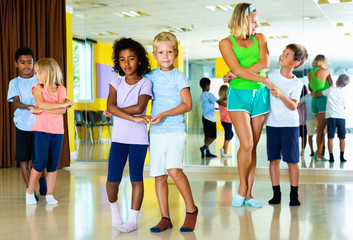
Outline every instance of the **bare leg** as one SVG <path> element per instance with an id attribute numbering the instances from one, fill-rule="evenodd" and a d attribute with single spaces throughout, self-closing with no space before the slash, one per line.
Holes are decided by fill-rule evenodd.
<path id="1" fill-rule="evenodd" d="M 36 184 L 37 184 L 42 173 L 37 171 L 33 168 L 32 168 L 30 176 L 30 178 L 27 191 L 29 194 L 33 194 L 35 189 Z"/>
<path id="2" fill-rule="evenodd" d="M 252 193 L 251 195 L 255 174 L 257 158 L 256 151 L 257 145 L 260 139 L 262 130 L 266 115 L 262 115 L 257 117 L 251 118 L 251 123 L 253 138 L 254 142 L 253 143 L 252 155 L 250 169 L 249 168 L 248 184 L 248 188 L 246 196 L 245 200 L 246 199 L 247 200 L 252 198 Z"/>
<path id="3" fill-rule="evenodd" d="M 327 142 L 328 142 L 328 147 L 329 153 L 333 153 L 333 138 L 329 138 Z"/>
<path id="4" fill-rule="evenodd" d="M 136 210 L 140 210 L 142 204 L 144 193 L 144 188 L 143 181 L 139 181 L 141 182 L 132 182 L 132 198 L 131 209 Z"/>
<path id="5" fill-rule="evenodd" d="M 313 144 L 313 136 L 309 136 L 308 139 L 309 146 L 311 151 L 311 155 L 312 154 L 314 153 Z"/>
<path id="6" fill-rule="evenodd" d="M 291 186 L 297 187 L 299 184 L 299 170 L 298 163 L 287 163 L 289 168 L 289 178 Z"/>
<path id="7" fill-rule="evenodd" d="M 196 211 L 196 207 L 194 203 L 192 194 L 189 182 L 186 176 L 182 170 L 183 169 L 174 168 L 172 169 L 168 169 L 168 173 L 174 181 L 177 187 L 185 202 L 187 212 L 192 212 Z"/>
<path id="8" fill-rule="evenodd" d="M 343 138 L 341 138 L 339 139 L 340 143 L 340 151 L 343 152 L 345 151 L 345 139 Z"/>
<path id="9" fill-rule="evenodd" d="M 225 155 L 226 153 L 227 155 L 229 143 L 231 141 L 225 140 L 224 143 L 223 147 Z"/>
<path id="10" fill-rule="evenodd" d="M 47 172 L 47 195 L 53 195 L 53 193 L 56 181 L 57 171 L 53 172 Z"/>
<path id="11" fill-rule="evenodd" d="M 209 150 L 209 145 L 216 139 L 214 138 L 205 137 L 205 142 L 206 150 Z"/>
<path id="12" fill-rule="evenodd" d="M 276 160 L 272 160 L 270 161 L 270 165 L 269 169 L 270 175 L 272 186 L 276 186 L 280 185 L 280 169 L 279 164 L 280 166 L 280 160 L 282 159 L 278 159 Z"/>
<path id="13" fill-rule="evenodd" d="M 29 161 L 21 161 L 20 164 L 20 168 L 22 176 L 25 182 L 26 186 L 29 186 L 30 176 Z"/>
<path id="14" fill-rule="evenodd" d="M 324 138 L 326 130 L 326 124 L 325 113 L 317 113 L 319 114 L 315 114 L 318 124 L 317 125 L 317 158 L 322 158 L 322 152 L 324 144 Z"/>
<path id="15" fill-rule="evenodd" d="M 112 203 L 116 202 L 118 198 L 118 194 L 120 182 L 109 182 L 107 181 L 106 185 L 106 189 L 109 202 Z"/>
<path id="16" fill-rule="evenodd" d="M 168 197 L 168 185 L 167 183 L 168 175 L 162 175 L 164 176 L 159 176 L 155 177 L 155 188 L 158 202 L 162 217 L 165 217 L 170 218 L 169 208 Z"/>
<path id="17" fill-rule="evenodd" d="M 253 139 L 253 135 L 250 122 L 250 116 L 248 113 L 239 111 L 229 111 L 229 115 L 231 119 L 237 135 L 239 139 L 240 145 L 239 149 L 237 153 L 238 171 L 240 184 L 239 185 L 238 194 L 244 197 L 247 195 L 248 187 L 249 170 L 250 168 L 252 156 L 253 143 L 254 143 Z"/>

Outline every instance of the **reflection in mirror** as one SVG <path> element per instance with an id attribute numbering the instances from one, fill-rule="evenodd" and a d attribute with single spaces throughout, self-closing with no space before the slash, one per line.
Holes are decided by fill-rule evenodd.
<path id="1" fill-rule="evenodd" d="M 220 150 L 224 141 L 224 130 L 218 119 L 217 126 L 217 139 L 211 144 L 210 149 L 218 157 L 207 159 L 201 158 L 200 149 L 204 140 L 202 124 L 202 114 L 199 97 L 202 91 L 198 82 L 203 76 L 211 79 L 211 92 L 218 98 L 219 87 L 223 84 L 222 77 L 228 70 L 219 52 L 218 41 L 229 35 L 228 22 L 236 3 L 230 1 L 208 4 L 198 0 L 178 1 L 134 1 L 129 3 L 118 1 L 108 1 L 101 3 L 90 1 L 81 1 L 67 0 L 67 5 L 73 8 L 71 16 L 72 22 L 67 27 L 74 37 L 85 41 L 84 49 L 79 50 L 75 41 L 71 45 L 74 51 L 81 51 L 86 61 L 90 52 L 92 61 L 84 64 L 74 56 L 73 73 L 71 91 L 72 96 L 82 90 L 93 94 L 91 100 L 75 101 L 74 109 L 83 113 L 83 121 L 75 123 L 75 118 L 71 115 L 70 132 L 74 133 L 77 127 L 77 134 L 70 134 L 70 148 L 74 161 L 107 162 L 110 145 L 111 122 L 101 117 L 100 111 L 105 110 L 108 84 L 114 76 L 111 71 L 112 61 L 112 45 L 114 40 L 121 37 L 131 37 L 143 44 L 150 54 L 152 69 L 158 66 L 152 55 L 152 41 L 154 36 L 161 31 L 169 31 L 175 34 L 179 41 L 179 56 L 175 65 L 189 78 L 193 102 L 193 109 L 186 117 L 188 137 L 184 158 L 185 165 L 236 166 L 236 153 L 240 143 L 235 135 L 229 145 L 229 154 L 233 156 L 227 159 L 221 158 Z M 315 0 L 292 1 L 256 0 L 250 1 L 257 8 L 259 16 L 257 32 L 262 33 L 266 36 L 270 55 L 270 70 L 278 68 L 278 58 L 288 43 L 300 43 L 308 49 L 309 57 L 305 64 L 293 72 L 308 88 L 308 74 L 311 69 L 311 63 L 317 54 L 324 54 L 328 61 L 327 69 L 330 71 L 334 84 L 340 74 L 344 73 L 353 76 L 352 61 L 349 54 L 353 52 L 351 30 L 348 25 L 352 23 L 349 10 L 353 7 L 353 2 L 345 2 L 321 4 Z M 352 96 L 347 93 L 346 122 L 346 145 L 345 156 L 348 162 L 341 166 L 339 159 L 340 154 L 339 141 L 336 135 L 333 141 L 333 152 L 336 161 L 332 164 L 327 161 L 319 161 L 312 159 L 308 136 L 300 165 L 303 168 L 316 168 L 353 169 L 353 164 L 349 160 L 352 155 L 353 106 L 348 103 L 353 102 Z M 77 87 L 76 64 L 86 67 L 83 72 L 92 74 L 92 91 L 85 87 Z M 266 152 L 266 134 L 264 130 L 258 146 L 258 167 L 268 167 Z M 88 122 L 89 111 L 95 112 L 98 122 Z M 342 91 L 346 93 L 352 91 L 352 84 L 348 84 Z M 316 132 L 312 137 L 313 151 L 316 151 Z M 89 51 L 87 38 L 94 40 Z M 325 159 L 330 157 L 326 147 Z M 286 168 L 286 164 L 281 163 L 281 167 Z M 302 97 L 302 102 L 309 105 Z M 309 106 L 304 106 L 308 112 Z"/>

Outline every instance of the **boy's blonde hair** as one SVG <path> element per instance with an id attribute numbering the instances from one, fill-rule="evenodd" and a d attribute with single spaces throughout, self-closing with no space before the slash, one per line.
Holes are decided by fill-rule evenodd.
<path id="1" fill-rule="evenodd" d="M 219 90 L 218 95 L 219 93 L 219 100 L 222 101 L 226 100 L 227 98 L 227 94 L 228 86 L 226 85 L 222 85 Z"/>
<path id="2" fill-rule="evenodd" d="M 156 47 L 161 43 L 165 43 L 165 42 L 169 43 L 174 47 L 175 51 L 178 51 L 178 43 L 177 39 L 175 35 L 169 32 L 162 32 L 158 34 L 157 34 L 154 39 L 153 42 L 153 51 L 156 51 Z"/>
<path id="3" fill-rule="evenodd" d="M 250 13 L 251 15 L 250 8 L 251 4 L 247 3 L 240 3 L 242 4 L 237 4 L 235 8 L 228 24 L 228 28 L 230 29 L 230 33 L 236 38 L 245 39 L 249 37 L 251 33 L 249 27 L 249 21 L 251 21 Z M 252 12 L 256 12 L 255 8 Z"/>
<path id="4" fill-rule="evenodd" d="M 319 54 L 319 56 L 318 54 L 312 62 L 311 66 L 314 67 L 318 67 L 323 68 L 324 64 L 325 66 L 325 60 L 327 58 L 323 55 Z"/>
<path id="5" fill-rule="evenodd" d="M 41 79 L 45 80 L 45 82 L 42 86 L 50 90 L 50 87 L 56 85 L 56 86 L 63 85 L 63 75 L 61 70 L 57 62 L 52 58 L 42 58 L 35 63 L 34 66 L 38 66 L 39 70 L 39 74 L 41 78 Z"/>
<path id="6" fill-rule="evenodd" d="M 294 53 L 294 59 L 295 61 L 299 61 L 300 63 L 299 65 L 295 67 L 295 69 L 300 67 L 300 66 L 304 64 L 308 57 L 308 55 L 307 51 L 305 47 L 299 44 L 290 44 L 286 46 L 286 48 L 292 50 Z"/>

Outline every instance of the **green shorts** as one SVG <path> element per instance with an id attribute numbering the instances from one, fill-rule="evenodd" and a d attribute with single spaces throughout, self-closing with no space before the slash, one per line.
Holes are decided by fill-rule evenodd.
<path id="1" fill-rule="evenodd" d="M 311 105 L 312 113 L 315 114 L 322 113 L 326 112 L 326 108 L 327 98 L 326 96 L 322 96 L 320 97 L 313 97 L 312 100 Z"/>
<path id="2" fill-rule="evenodd" d="M 270 106 L 269 91 L 267 87 L 262 87 L 264 88 L 247 90 L 240 89 L 228 88 L 227 99 L 227 103 L 228 111 L 244 111 L 250 114 L 251 117 L 254 117 L 268 113 Z"/>

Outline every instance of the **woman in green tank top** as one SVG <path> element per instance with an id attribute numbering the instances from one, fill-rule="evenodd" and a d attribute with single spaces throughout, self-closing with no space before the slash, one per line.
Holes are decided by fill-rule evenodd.
<path id="1" fill-rule="evenodd" d="M 264 35 L 259 33 L 255 34 L 258 16 L 255 8 L 251 5 L 247 3 L 239 3 L 235 8 L 228 25 L 232 36 L 227 37 L 220 41 L 219 47 L 223 58 L 232 73 L 232 78 L 228 92 L 228 104 L 235 106 L 231 108 L 228 106 L 229 115 L 234 127 L 240 142 L 240 146 L 237 155 L 238 169 L 240 184 L 237 192 L 232 202 L 232 206 L 240 207 L 244 204 L 262 208 L 262 204 L 254 199 L 251 192 L 254 179 L 256 164 L 256 148 L 258 143 L 269 106 L 269 99 L 268 90 L 264 87 L 266 86 L 270 89 L 274 87 L 271 81 L 265 77 L 263 70 L 269 66 L 269 56 L 266 39 Z M 267 109 L 258 109 L 256 113 L 252 110 L 258 106 L 256 98 L 262 98 L 265 103 L 263 105 L 267 105 Z M 234 92 L 238 99 L 232 98 L 229 92 Z M 225 81 L 230 81 L 229 76 L 225 76 Z"/>
<path id="2" fill-rule="evenodd" d="M 313 61 L 312 64 L 313 69 L 309 72 L 308 76 L 309 84 L 309 90 L 313 93 L 320 93 L 328 88 L 333 85 L 329 70 L 327 68 L 327 58 L 323 55 L 317 55 Z M 312 111 L 315 116 L 317 120 L 317 156 L 316 154 L 317 159 L 323 159 L 324 151 L 323 152 L 324 144 L 324 138 L 326 131 L 326 118 L 325 120 L 326 102 L 327 100 L 325 96 L 321 96 L 317 97 L 318 96 L 312 94 Z"/>

